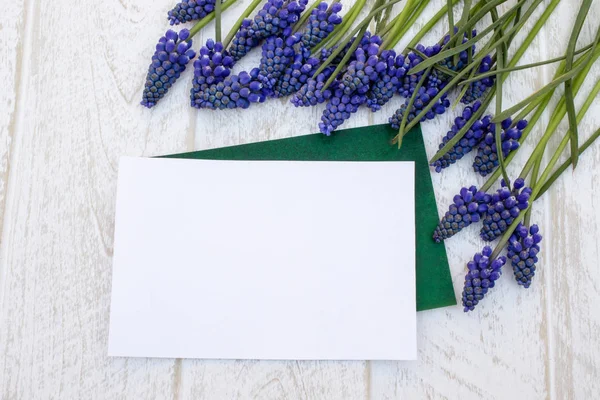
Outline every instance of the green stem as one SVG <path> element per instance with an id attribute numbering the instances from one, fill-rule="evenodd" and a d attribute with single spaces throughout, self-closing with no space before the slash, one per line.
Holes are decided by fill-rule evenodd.
<path id="1" fill-rule="evenodd" d="M 465 26 L 466 23 L 469 18 L 470 11 L 472 2 L 471 0 L 464 0 L 464 3 L 461 18 L 459 21 L 459 26 L 461 27 Z M 450 40 L 449 43 L 453 43 L 449 46 L 451 47 L 460 42 L 463 39 L 456 34 L 454 40 Z M 454 54 L 454 65 L 458 64 L 459 58 L 459 53 Z M 448 31 L 451 36 L 454 34 L 454 29 L 453 27 Z M 472 29 L 469 28 L 468 31 L 472 33 Z M 467 48 L 472 50 L 472 47 Z"/>
<path id="2" fill-rule="evenodd" d="M 214 11 L 215 17 L 215 41 L 217 42 L 221 42 L 221 13 L 222 9 L 221 7 L 222 3 L 221 0 L 217 0 L 215 3 L 215 7 Z"/>
<path id="3" fill-rule="evenodd" d="M 551 100 L 554 90 L 539 100 L 535 114 L 529 121 L 528 125 L 523 132 L 520 140 L 521 144 L 525 141 L 535 125 L 542 115 Z M 553 111 L 551 119 L 544 134 L 540 140 L 546 142 L 555 131 L 565 114 L 566 110 L 561 99 Z M 533 166 L 537 158 L 535 156 L 536 151 L 535 148 L 518 177 L 525 178 Z M 574 90 L 577 94 L 591 67 L 590 63 L 576 79 L 574 85 Z M 495 170 L 480 190 L 487 191 L 491 188 L 500 175 L 500 170 Z M 521 148 L 520 146 L 507 157 L 506 162 L 508 165 L 518 153 Z M 564 68 L 564 63 L 560 64 L 554 76 L 560 76 Z M 516 120 L 521 119 L 523 115 L 523 111 Z"/>
<path id="4" fill-rule="evenodd" d="M 510 181 L 506 169 L 503 152 L 502 146 L 501 131 L 501 123 L 497 122 L 495 126 L 495 141 L 497 149 L 497 155 L 499 162 L 500 168 L 506 185 L 510 187 Z M 500 113 L 502 110 L 502 89 L 503 77 L 504 76 L 500 75 L 496 85 L 496 113 Z M 497 59 L 498 66 L 501 70 L 503 68 L 505 59 L 506 58 L 504 46 L 502 44 L 498 46 L 497 51 L 498 56 Z"/>
<path id="5" fill-rule="evenodd" d="M 304 25 L 310 16 L 312 12 L 321 2 L 320 0 L 316 0 L 308 7 L 307 7 L 300 17 L 299 19 L 294 26 L 292 33 L 295 33 L 299 31 Z M 339 0 L 335 0 L 332 4 L 339 2 Z"/>
<path id="6" fill-rule="evenodd" d="M 400 14 L 400 17 L 397 22 L 395 27 L 392 30 L 389 36 L 385 39 L 380 47 L 381 50 L 385 49 L 389 49 L 393 48 L 393 44 L 391 47 L 390 45 L 398 35 L 402 29 L 407 20 L 409 19 L 411 11 L 413 11 L 413 3 L 418 0 L 406 0 L 405 5 Z"/>
<path id="7" fill-rule="evenodd" d="M 570 166 L 572 161 L 570 156 L 566 161 L 562 163 L 552 175 L 543 184 L 537 197 L 540 198 L 549 188 L 564 171 Z M 589 139 L 585 141 L 583 145 L 579 149 L 579 154 L 582 154 L 600 135 L 600 128 L 593 133 Z"/>
<path id="8" fill-rule="evenodd" d="M 474 38 L 452 48 L 441 52 L 436 55 L 431 57 L 415 66 L 412 70 L 413 74 L 419 72 L 427 68 L 431 65 L 439 62 L 445 59 L 468 49 L 481 40 L 490 32 L 495 29 L 503 23 L 515 13 L 519 6 L 520 6 L 528 0 L 519 0 L 519 2 L 494 22 L 483 30 Z M 512 33 L 518 31 L 524 24 L 528 18 L 533 12 L 536 6 L 540 4 L 543 0 L 535 0 L 531 7 L 530 6 L 523 18 L 516 26 L 512 28 L 502 37 L 495 42 L 488 44 L 488 48 L 495 48 L 507 41 Z M 486 53 L 479 54 L 481 59 L 487 54 Z M 482 7 L 482 11 L 486 9 L 486 7 Z"/>
<path id="9" fill-rule="evenodd" d="M 452 147 L 458 143 L 470 128 L 472 124 L 475 120 L 479 119 L 491 101 L 494 96 L 494 87 L 493 87 L 483 101 L 481 107 L 463 128 L 438 151 L 430 161 L 431 164 L 448 152 Z M 518 63 L 528 47 L 529 47 L 535 36 L 531 31 L 528 35 L 507 66 L 512 67 Z M 446 87 L 433 99 L 429 105 L 425 107 L 421 114 L 415 118 L 422 118 L 424 114 L 432 108 L 434 102 L 436 101 L 455 84 L 459 81 L 460 78 L 466 74 L 466 72 L 460 72 Z M 538 32 L 547 20 L 550 14 L 546 14 L 544 18 L 537 21 L 534 27 Z M 528 15 L 527 12 L 523 20 L 527 21 Z M 409 130 L 413 127 L 410 123 L 407 128 Z"/>
<path id="10" fill-rule="evenodd" d="M 572 86 L 572 79 L 565 81 L 565 99 L 567 112 L 571 135 L 571 150 L 573 169 L 575 169 L 578 161 L 578 131 Z M 591 5 L 592 0 L 583 0 L 578 13 L 574 26 L 572 30 L 567 49 L 565 70 L 570 71 L 573 65 L 574 54 L 577 41 Z"/>
<path id="11" fill-rule="evenodd" d="M 417 84 L 410 99 L 402 118 L 399 130 L 398 137 L 398 148 L 401 148 L 403 137 L 405 133 L 405 128 L 408 118 L 409 113 L 408 110 L 411 110 L 413 106 L 420 89 L 426 80 L 430 73 L 432 68 L 426 70 Z"/>
<path id="12" fill-rule="evenodd" d="M 191 41 L 192 37 L 196 35 L 199 32 L 212 21 L 215 17 L 215 13 L 211 13 L 199 21 L 190 29 L 190 33 L 189 37 L 186 41 Z M 238 0 L 229 0 L 224 2 L 221 10 L 222 12 L 226 10 L 234 4 Z"/>
<path id="13" fill-rule="evenodd" d="M 594 45 L 592 51 L 584 57 L 584 62 L 559 76 L 545 86 L 514 106 L 504 111 L 499 115 L 495 115 L 494 121 L 505 119 L 539 97 L 549 92 L 566 81 L 571 79 L 575 76 L 590 62 L 593 57 L 594 51 L 600 39 L 600 27 L 594 41 Z"/>
<path id="14" fill-rule="evenodd" d="M 411 27 L 415 24 L 416 20 L 420 17 L 424 10 L 428 6 L 429 1 L 421 1 L 418 7 L 412 13 L 409 19 L 400 32 L 398 41 L 402 38 Z M 402 14 L 399 14 L 388 24 L 384 27 L 381 33 L 377 33 L 384 39 L 385 39 L 384 35 L 391 31 L 400 18 Z M 394 47 L 397 42 L 394 43 Z"/>
<path id="15" fill-rule="evenodd" d="M 544 188 L 550 174 L 566 147 L 570 140 L 570 132 L 567 132 L 564 136 L 558 147 L 552 157 L 535 187 L 531 188 L 533 189 L 529 202 L 528 208 L 515 219 L 501 238 L 500 241 L 494 250 L 490 259 L 495 259 L 500 253 L 507 243 L 518 224 L 522 219 L 522 215 L 527 213 L 532 208 L 533 202 L 537 199 Z M 577 115 L 578 119 L 582 117 L 590 106 L 596 96 L 600 90 L 600 81 L 598 81 Z M 560 174 L 559 174 L 553 179 L 555 180 Z"/>
<path id="16" fill-rule="evenodd" d="M 448 23 L 449 27 L 448 26 L 448 31 L 451 35 L 454 31 L 454 24 L 453 5 L 452 0 L 447 0 L 446 8 L 447 8 Z"/>
<path id="17" fill-rule="evenodd" d="M 537 158 L 541 156 L 546 145 L 555 132 L 566 113 L 566 106 L 564 97 L 559 100 L 559 101 L 553 111 L 551 119 L 544 134 L 536 146 L 523 168 L 519 176 L 524 179 L 531 170 Z M 596 51 L 597 54 L 584 67 L 584 68 L 576 78 L 573 87 L 574 94 L 577 94 L 592 66 L 594 61 L 600 56 L 600 51 Z M 551 98 L 552 92 L 547 96 Z"/>
<path id="18" fill-rule="evenodd" d="M 243 20 L 247 18 L 262 1 L 263 0 L 253 0 L 251 4 L 246 8 L 233 25 L 227 36 L 225 38 L 223 42 L 224 48 L 227 48 L 239 29 L 242 24 Z M 230 0 L 223 6 L 223 10 L 226 9 L 231 0 Z"/>
<path id="19" fill-rule="evenodd" d="M 413 38 L 409 43 L 402 53 L 406 54 L 408 48 L 414 48 L 420 41 L 442 18 L 446 13 L 448 5 L 445 5 L 425 24 Z M 453 0 L 452 3 L 454 6 L 460 0 Z M 406 25 L 404 33 L 411 27 Z"/>
<path id="20" fill-rule="evenodd" d="M 322 49 L 326 47 L 337 45 L 339 41 L 343 38 L 346 33 L 351 27 L 354 22 L 360 13 L 366 2 L 367 1 L 360 0 L 355 2 L 353 6 L 351 7 L 343 18 L 342 23 L 337 26 L 332 33 L 329 34 L 325 40 L 315 46 L 311 51 L 312 55 L 317 54 Z"/>
<path id="21" fill-rule="evenodd" d="M 354 36 L 359 32 L 359 30 L 365 31 L 369 24 L 371 20 L 376 14 L 398 2 L 403 0 L 391 0 L 386 4 L 382 6 L 377 7 L 362 21 L 356 27 L 341 43 L 337 43 L 337 47 L 332 53 L 321 65 L 313 75 L 315 77 L 327 67 L 331 64 L 340 53 L 345 50 L 345 45 L 351 41 L 356 42 L 360 42 L 360 40 L 356 41 Z M 337 67 L 342 67 L 345 65 L 341 62 Z M 313 54 L 317 54 L 316 53 L 313 49 Z M 347 59 L 345 55 L 344 58 L 347 60 L 351 55 Z M 358 37 L 362 37 L 360 33 Z"/>
<path id="22" fill-rule="evenodd" d="M 477 81 L 486 77 L 527 69 L 555 63 L 566 59 L 566 55 L 565 55 L 555 58 L 534 63 L 526 64 L 514 67 L 501 69 L 502 70 L 494 69 L 485 73 L 479 74 L 472 78 L 466 79 L 459 83 L 459 85 L 464 85 L 473 82 Z M 577 55 L 586 52 L 592 48 L 594 44 L 590 44 L 574 52 Z"/>

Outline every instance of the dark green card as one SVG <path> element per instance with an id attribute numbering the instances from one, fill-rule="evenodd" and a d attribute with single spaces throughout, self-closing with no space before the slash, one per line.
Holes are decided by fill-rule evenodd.
<path id="1" fill-rule="evenodd" d="M 430 236 L 438 222 L 437 208 L 421 131 L 418 125 L 405 136 L 401 150 L 389 144 L 389 138 L 396 133 L 388 124 L 337 131 L 331 138 L 320 134 L 314 134 L 283 139 L 166 156 L 172 158 L 227 160 L 277 160 L 300 161 L 414 161 L 416 174 L 415 180 L 416 202 L 416 273 L 417 307 L 418 311 L 453 305 L 456 303 L 444 244 L 435 244 Z"/>

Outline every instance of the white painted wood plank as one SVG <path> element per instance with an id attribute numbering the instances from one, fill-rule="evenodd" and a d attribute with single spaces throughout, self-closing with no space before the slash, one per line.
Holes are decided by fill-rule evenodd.
<path id="1" fill-rule="evenodd" d="M 6 195 L 13 137 L 16 125 L 18 94 L 21 79 L 20 72 L 20 67 L 22 63 L 23 41 L 26 15 L 25 10 L 25 0 L 17 0 L 2 6 L 2 14 L 0 18 L 0 82 L 3 82 L 0 94 L 0 107 L 3 111 L 0 115 L 0 245 L 2 240 L 2 230 Z M 1 285 L 1 272 L 0 274 L 0 289 Z"/>
<path id="2" fill-rule="evenodd" d="M 9 188 L 1 263 L 4 275 L 0 320 L 0 397 L 14 399 L 57 398 L 173 398 L 177 372 L 175 360 L 111 359 L 106 356 L 110 292 L 112 244 L 117 164 L 120 155 L 151 155 L 186 150 L 193 134 L 191 114 L 186 102 L 166 100 L 162 107 L 149 111 L 139 106 L 147 66 L 156 40 L 167 29 L 166 14 L 169 4 L 126 0 L 118 2 L 35 2 L 31 8 L 31 46 L 23 57 L 29 57 L 29 67 L 20 73 L 24 87 L 25 105 L 14 140 L 16 149 Z M 188 87 L 183 82 L 167 97 L 184 95 Z"/>
<path id="3" fill-rule="evenodd" d="M 600 271 L 597 261 L 600 257 L 600 214 L 596 211 L 600 207 L 599 192 L 600 174 L 596 166 L 600 163 L 600 146 L 596 143 L 580 156 L 579 164 L 575 171 L 569 167 L 545 196 L 547 201 L 545 239 L 544 249 L 548 251 L 546 259 L 550 261 L 551 267 L 544 283 L 549 291 L 549 306 L 552 311 L 549 327 L 549 337 L 551 341 L 552 358 L 553 399 L 588 399 L 597 398 L 600 391 L 600 306 Z M 600 104 L 598 96 L 579 127 L 580 144 L 600 127 Z M 600 16 L 600 3 L 593 2 L 579 41 L 580 45 L 588 44 L 594 36 Z M 580 94 L 576 99 L 576 106 L 580 105 L 600 77 L 600 66 L 594 65 Z M 550 41 L 567 40 L 569 33 L 557 28 L 547 33 Z M 554 146 L 566 131 L 568 127 L 565 118 Z M 572 6 L 567 3 L 560 6 L 563 13 L 573 13 Z"/>
<path id="4" fill-rule="evenodd" d="M 584 154 L 574 177 L 567 175 L 536 209 L 535 217 L 546 234 L 536 285 L 526 291 L 514 284 L 509 270 L 475 313 L 466 316 L 458 307 L 419 314 L 419 361 L 415 363 L 289 362 L 111 359 L 106 356 L 116 172 L 118 155 L 153 155 L 286 137 L 315 131 L 322 108 L 295 109 L 284 100 L 270 101 L 246 111 L 218 112 L 190 110 L 187 105 L 190 71 L 154 111 L 145 110 L 137 105 L 153 43 L 167 27 L 164 16 L 171 4 L 154 4 L 133 0 L 84 5 L 62 0 L 48 4 L 36 2 L 32 8 L 32 48 L 26 49 L 29 65 L 24 71 L 4 56 L 0 62 L 0 77 L 12 83 L 12 91 L 2 92 L 0 99 L 16 99 L 16 77 L 25 82 L 23 120 L 16 124 L 14 110 L 0 116 L 0 128 L 20 126 L 15 137 L 11 186 L 8 196 L 0 265 L 3 270 L 0 297 L 0 398 L 224 398 L 289 399 L 498 398 L 592 398 L 598 391 L 598 296 L 597 245 L 598 219 L 580 217 L 595 215 L 598 174 L 590 172 L 600 156 L 597 149 Z M 474 226 L 447 243 L 455 288 L 461 294 L 465 263 L 482 246 Z M 576 8 L 564 1 L 559 19 L 551 23 L 548 46 L 537 40 L 523 63 L 558 55 Z M 459 165 L 433 177 L 440 214 L 459 187 L 477 182 L 468 168 L 472 155 Z M 509 84 L 506 105 L 515 102 L 550 78 L 542 69 L 518 74 Z M 428 153 L 432 155 L 456 112 L 423 126 Z M 376 115 L 362 109 L 344 126 L 349 127 L 385 122 L 399 104 L 399 98 Z M 21 46 L 5 35 L 3 18 L 0 48 L 11 56 L 10 46 Z M 244 6 L 239 4 L 226 15 L 224 25 L 228 26 Z M 22 30 L 22 11 L 6 18 Z M 589 133 L 597 127 L 597 117 L 585 124 Z M 66 53 L 66 37 L 78 38 Z M 18 9 L 15 1 L 2 10 Z M 543 209 L 555 211 L 544 220 Z M 250 67 L 258 58 L 243 61 Z M 11 137 L 1 131 L 0 140 Z"/>

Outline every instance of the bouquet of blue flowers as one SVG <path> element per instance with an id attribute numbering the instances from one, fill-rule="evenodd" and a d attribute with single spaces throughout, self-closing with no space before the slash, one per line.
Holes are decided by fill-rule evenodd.
<path id="1" fill-rule="evenodd" d="M 498 241 L 494 249 L 487 246 L 468 263 L 462 299 L 465 311 L 471 311 L 494 285 L 506 263 L 511 264 L 517 284 L 529 288 L 536 270 L 542 237 L 538 226 L 530 223 L 532 205 L 569 166 L 576 167 L 579 155 L 598 138 L 600 129 L 579 146 L 577 122 L 584 116 L 600 89 L 600 81 L 596 83 L 580 109 L 575 111 L 574 99 L 600 53 L 600 26 L 592 43 L 576 50 L 577 40 L 592 1 L 583 0 L 563 57 L 527 65 L 517 65 L 532 41 L 551 15 L 560 0 L 551 0 L 517 49 L 508 56 L 514 40 L 543 0 L 518 0 L 500 15 L 498 7 L 508 0 L 465 1 L 460 19 L 455 22 L 453 8 L 459 0 L 450 0 L 426 23 L 401 52 L 395 47 L 419 18 L 430 1 L 404 0 L 404 8 L 394 18 L 390 18 L 391 7 L 403 0 L 374 0 L 366 17 L 359 21 L 358 16 L 367 5 L 367 0 L 356 0 L 343 16 L 340 0 L 316 1 L 309 5 L 307 0 L 255 0 L 246 8 L 225 38 L 221 37 L 221 14 L 237 0 L 182 0 L 167 14 L 170 24 L 196 23 L 191 29 L 169 30 L 159 40 L 148 71 L 141 104 L 149 108 L 156 106 L 192 62 L 193 72 L 190 106 L 218 110 L 250 107 L 255 103 L 288 96 L 295 107 L 310 107 L 325 103 L 318 127 L 324 135 L 331 135 L 362 106 L 376 112 L 397 95 L 402 98 L 388 123 L 399 132 L 390 142 L 400 147 L 404 135 L 417 124 L 444 114 L 453 105 L 465 105 L 448 132 L 442 137 L 438 151 L 429 163 L 438 174 L 456 164 L 470 151 L 476 152 L 472 170 L 488 179 L 482 187 L 462 187 L 433 233 L 433 240 L 440 243 L 472 224 L 481 223 L 480 237 L 485 241 Z M 503 110 L 502 85 L 507 76 L 515 71 L 560 61 L 554 80 L 513 107 Z M 564 95 L 554 109 L 546 129 L 516 179 L 511 180 L 506 170 L 560 86 L 564 87 Z M 565 115 L 570 127 L 547 163 L 542 169 L 542 155 Z M 212 20 L 216 21 L 215 38 L 209 39 L 196 51 L 192 49 L 192 38 Z M 235 71 L 237 62 L 258 46 L 261 52 L 259 65 L 248 71 Z M 447 15 L 448 31 L 434 43 L 422 44 L 421 39 Z M 489 15 L 492 21 L 479 32 L 473 28 Z M 570 158 L 557 167 L 558 161 L 569 144 Z M 487 109 L 495 98 L 495 111 Z M 491 190 L 499 179 L 500 186 L 495 192 Z M 376 28 L 372 31 L 367 30 L 374 20 Z"/>

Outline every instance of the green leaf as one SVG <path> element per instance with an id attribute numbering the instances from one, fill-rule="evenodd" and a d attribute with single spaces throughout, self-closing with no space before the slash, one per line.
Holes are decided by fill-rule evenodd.
<path id="1" fill-rule="evenodd" d="M 572 87 L 572 80 L 570 79 L 565 82 L 565 99 L 571 135 L 570 141 L 571 143 L 571 156 L 573 165 L 573 169 L 575 169 L 578 161 L 578 131 L 575 108 Z M 574 25 L 572 30 L 567 49 L 565 70 L 570 71 L 572 67 L 576 44 L 583 25 L 587 16 L 592 0 L 583 0 L 581 5 Z"/>

